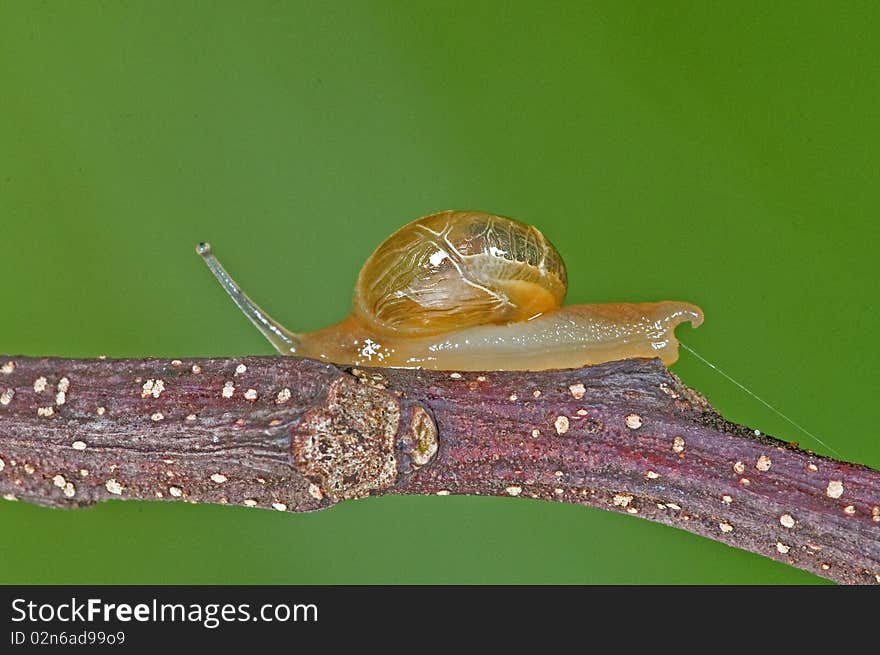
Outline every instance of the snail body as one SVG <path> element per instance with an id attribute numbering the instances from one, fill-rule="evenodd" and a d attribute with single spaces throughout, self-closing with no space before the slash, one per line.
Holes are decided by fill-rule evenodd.
<path id="1" fill-rule="evenodd" d="M 477 212 L 446 211 L 420 218 L 399 229 L 376 249 L 361 269 L 355 289 L 352 314 L 339 323 L 318 331 L 300 334 L 291 333 L 269 317 L 241 291 L 212 254 L 208 244 L 200 244 L 198 251 L 235 303 L 281 353 L 329 361 L 338 364 L 460 370 L 534 370 L 577 367 L 633 357 L 660 357 L 667 366 L 679 357 L 674 327 L 687 320 L 696 328 L 703 322 L 702 310 L 691 304 L 677 301 L 595 304 L 561 306 L 567 287 L 566 269 L 557 249 L 535 228 L 508 218 Z"/>

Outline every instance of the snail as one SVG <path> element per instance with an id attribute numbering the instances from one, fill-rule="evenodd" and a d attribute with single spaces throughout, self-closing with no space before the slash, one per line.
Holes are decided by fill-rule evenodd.
<path id="1" fill-rule="evenodd" d="M 451 370 L 534 370 L 577 367 L 633 357 L 660 357 L 667 367 L 679 357 L 674 327 L 687 320 L 696 328 L 704 321 L 700 307 L 684 302 L 627 303 L 562 305 L 567 286 L 566 266 L 557 250 L 537 228 L 506 217 L 471 211 L 445 211 L 422 217 L 403 226 L 378 246 L 361 269 L 355 287 L 352 314 L 337 324 L 311 333 L 294 334 L 262 311 L 233 281 L 204 242 L 196 249 L 232 300 L 280 353 L 318 359 L 344 365 L 423 368 Z"/>

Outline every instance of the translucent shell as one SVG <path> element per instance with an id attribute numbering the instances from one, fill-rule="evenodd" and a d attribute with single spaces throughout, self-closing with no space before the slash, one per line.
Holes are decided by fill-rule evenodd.
<path id="1" fill-rule="evenodd" d="M 507 323 L 527 320 L 558 307 L 566 294 L 567 278 L 564 263 L 556 249 L 538 229 L 509 218 L 479 212 L 445 211 L 415 220 L 395 232 L 376 249 L 361 269 L 354 294 L 354 314 L 359 320 L 386 334 L 431 335 L 478 325 Z"/>

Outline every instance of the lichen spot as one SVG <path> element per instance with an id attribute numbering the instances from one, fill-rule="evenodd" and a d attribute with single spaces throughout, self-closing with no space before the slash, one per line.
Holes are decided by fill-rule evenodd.
<path id="1" fill-rule="evenodd" d="M 854 505 L 848 505 L 843 508 L 843 512 L 848 515 L 852 516 L 856 514 L 856 509 Z"/>
<path id="2" fill-rule="evenodd" d="M 165 382 L 161 379 L 155 380 L 149 379 L 143 384 L 141 396 L 144 398 L 151 396 L 154 398 L 158 399 L 165 389 Z"/>
<path id="3" fill-rule="evenodd" d="M 55 402 L 57 406 L 63 406 L 66 402 L 66 393 L 63 391 L 57 391 L 55 398 Z"/>
<path id="4" fill-rule="evenodd" d="M 81 451 L 86 449 L 86 443 L 80 440 L 79 440 L 72 442 L 72 449 L 77 450 Z"/>
<path id="5" fill-rule="evenodd" d="M 324 495 L 321 489 L 317 484 L 311 483 L 308 488 L 308 492 L 314 499 L 319 500 L 323 499 Z M 441 495 L 438 491 L 438 495 Z"/>
<path id="6" fill-rule="evenodd" d="M 0 405 L 5 406 L 9 405 L 13 398 L 15 394 L 15 390 L 12 388 L 7 388 L 0 396 Z"/>
<path id="7" fill-rule="evenodd" d="M 637 508 L 633 506 L 626 507 L 626 511 L 631 514 L 636 514 L 639 512 L 638 508 Z"/>
<path id="8" fill-rule="evenodd" d="M 531 436 L 534 438 L 538 438 L 540 435 L 540 430 L 536 429 L 533 429 L 531 432 Z"/>
<path id="9" fill-rule="evenodd" d="M 790 529 L 794 527 L 796 523 L 794 518 L 790 514 L 786 513 L 780 516 L 779 521 L 782 526 L 786 528 Z"/>
<path id="10" fill-rule="evenodd" d="M 518 395 L 515 393 L 511 393 L 508 398 L 510 400 L 509 401 L 513 402 L 518 400 Z"/>
<path id="11" fill-rule="evenodd" d="M 32 464 L 28 463 L 23 464 L 23 468 L 26 474 L 31 475 L 35 472 L 35 468 Z"/>
<path id="12" fill-rule="evenodd" d="M 768 471 L 771 467 L 771 459 L 766 455 L 761 455 L 757 460 L 755 466 L 756 469 L 763 472 Z"/>
<path id="13" fill-rule="evenodd" d="M 284 388 L 279 391 L 276 397 L 275 402 L 277 404 L 283 404 L 289 401 L 291 397 L 291 392 L 289 388 Z"/>
<path id="14" fill-rule="evenodd" d="M 67 482 L 62 489 L 62 492 L 65 497 L 70 498 L 74 497 L 76 492 L 75 485 L 71 482 Z"/>
<path id="15" fill-rule="evenodd" d="M 616 494 L 612 499 L 613 505 L 620 507 L 628 507 L 633 500 L 633 496 L 628 494 Z"/>
<path id="16" fill-rule="evenodd" d="M 1 366 L 0 367 L 0 372 L 4 375 L 9 375 L 13 373 L 16 367 L 15 361 L 8 361 Z"/>
<path id="17" fill-rule="evenodd" d="M 733 500 L 732 496 L 725 494 L 726 495 L 722 495 L 722 502 L 726 504 L 730 504 L 734 501 Z"/>
<path id="18" fill-rule="evenodd" d="M 111 478 L 105 482 L 105 487 L 108 492 L 112 494 L 119 495 L 121 494 L 124 488 L 117 480 Z"/>
<path id="19" fill-rule="evenodd" d="M 562 435 L 566 433 L 569 430 L 570 424 L 569 420 L 566 416 L 560 415 L 555 418 L 554 426 L 557 434 Z"/>
<path id="20" fill-rule="evenodd" d="M 680 436 L 675 436 L 673 440 L 672 446 L 672 450 L 676 453 L 682 453 L 685 449 L 686 444 L 684 438 Z"/>
<path id="21" fill-rule="evenodd" d="M 813 472 L 813 473 L 818 471 L 818 467 L 814 464 L 813 463 L 809 463 L 806 468 L 808 472 Z"/>
<path id="22" fill-rule="evenodd" d="M 256 500 L 251 498 L 248 498 L 243 500 L 243 504 L 248 507 L 253 507 L 257 506 L 257 502 Z"/>
<path id="23" fill-rule="evenodd" d="M 171 366 L 176 368 L 181 366 L 182 365 L 182 361 L 178 359 L 175 359 L 170 362 Z"/>
<path id="24" fill-rule="evenodd" d="M 742 477 L 741 479 L 740 477 L 739 483 L 744 486 L 748 486 L 750 484 L 750 480 L 748 478 L 744 477 Z"/>
<path id="25" fill-rule="evenodd" d="M 831 566 L 829 563 L 823 563 L 825 562 L 821 563 L 820 567 L 823 571 L 827 571 L 830 570 Z"/>
<path id="26" fill-rule="evenodd" d="M 228 477 L 221 473 L 215 473 L 210 476 L 210 478 L 213 482 L 217 484 L 222 484 L 228 481 Z"/>
<path id="27" fill-rule="evenodd" d="M 632 430 L 638 430 L 642 425 L 642 419 L 638 414 L 632 413 L 625 416 L 625 423 L 628 428 Z"/>
<path id="28" fill-rule="evenodd" d="M 97 408 L 96 413 L 99 416 L 103 416 L 106 412 L 106 408 L 102 406 L 101 406 Z"/>
<path id="29" fill-rule="evenodd" d="M 184 494 L 181 488 L 176 486 L 170 486 L 168 489 L 169 494 L 174 497 L 180 497 Z"/>
<path id="30" fill-rule="evenodd" d="M 287 510 L 287 505 L 281 502 L 276 502 L 272 504 L 273 509 L 277 511 L 282 511 L 282 512 Z"/>
<path id="31" fill-rule="evenodd" d="M 33 384 L 33 388 L 36 393 L 41 393 L 46 389 L 47 385 L 47 380 L 44 376 L 40 376 L 35 380 Z"/>
<path id="32" fill-rule="evenodd" d="M 156 412 L 151 415 L 151 420 L 155 422 L 159 422 L 163 420 L 165 415 L 161 412 Z"/>
<path id="33" fill-rule="evenodd" d="M 247 366 L 244 364 L 238 364 L 235 370 L 235 375 L 238 376 L 243 375 L 247 370 Z"/>
<path id="34" fill-rule="evenodd" d="M 532 396 L 536 399 L 540 397 L 542 393 L 541 391 L 536 389 L 536 390 L 533 391 Z"/>
<path id="35" fill-rule="evenodd" d="M 449 377 L 452 379 L 461 379 L 462 377 L 462 375 L 461 374 L 457 372 L 452 372 L 454 373 L 450 373 Z"/>
<path id="36" fill-rule="evenodd" d="M 776 542 L 775 546 L 777 551 L 781 554 L 787 554 L 790 550 L 791 547 L 781 542 Z"/>
<path id="37" fill-rule="evenodd" d="M 5 468 L 5 462 L 1 457 L 0 459 L 0 472 L 2 472 Z"/>
<path id="38" fill-rule="evenodd" d="M 7 493 L 3 495 L 3 499 L 9 501 L 16 501 L 18 500 L 16 496 L 11 493 Z"/>
<path id="39" fill-rule="evenodd" d="M 660 478 L 660 474 L 659 474 L 652 470 L 647 470 L 644 476 L 648 479 L 655 480 L 659 478 Z"/>
<path id="40" fill-rule="evenodd" d="M 733 526 L 729 523 L 725 522 L 721 522 L 720 524 L 719 522 L 719 529 L 720 529 L 722 533 L 729 533 L 733 531 L 734 530 Z"/>
<path id="41" fill-rule="evenodd" d="M 736 474 L 741 475 L 745 472 L 745 464 L 741 461 L 736 461 L 733 466 L 733 470 Z"/>
<path id="42" fill-rule="evenodd" d="M 876 506 L 873 506 L 871 512 L 872 521 L 880 523 L 880 507 Z M 0 467 L 0 470 L 2 470 L 2 467 Z"/>
<path id="43" fill-rule="evenodd" d="M 244 394 L 244 398 L 249 401 L 252 402 L 256 401 L 258 397 L 258 394 L 256 390 L 250 387 Z"/>
<path id="44" fill-rule="evenodd" d="M 185 418 L 186 421 L 190 421 L 191 422 L 196 420 L 197 418 L 198 417 L 194 414 L 188 414 Z"/>
<path id="45" fill-rule="evenodd" d="M 840 498 L 843 495 L 844 489 L 842 481 L 836 480 L 830 480 L 826 488 L 826 495 L 831 498 L 836 499 Z"/>
<path id="46" fill-rule="evenodd" d="M 37 415 L 40 417 L 50 417 L 54 415 L 54 408 L 51 406 L 47 406 L 45 407 L 41 407 L 37 408 Z"/>
<path id="47" fill-rule="evenodd" d="M 203 371 L 201 366 L 197 364 L 193 364 L 191 368 L 192 373 L 195 374 L 199 374 Z"/>
<path id="48" fill-rule="evenodd" d="M 54 485 L 59 488 L 63 488 L 66 484 L 66 480 L 64 476 L 59 474 L 52 477 L 52 481 Z"/>
<path id="49" fill-rule="evenodd" d="M 514 497 L 519 496 L 522 492 L 522 486 L 512 485 L 505 488 L 505 492 L 509 495 Z"/>
<path id="50" fill-rule="evenodd" d="M 583 398 L 586 390 L 584 385 L 581 383 L 577 383 L 568 386 L 569 390 L 572 396 L 575 400 L 579 400 Z"/>
<path id="51" fill-rule="evenodd" d="M 57 391 L 65 393 L 69 390 L 70 380 L 66 377 L 62 377 L 57 384 Z"/>

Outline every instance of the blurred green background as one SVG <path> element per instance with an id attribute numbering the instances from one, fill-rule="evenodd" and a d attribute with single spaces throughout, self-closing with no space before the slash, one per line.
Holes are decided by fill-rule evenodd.
<path id="1" fill-rule="evenodd" d="M 878 146 L 880 142 L 879 5 L 839 3 L 227 2 L 4 2 L 0 13 L 0 353 L 113 357 L 271 354 L 271 349 L 226 298 L 192 250 L 207 238 L 239 281 L 267 310 L 292 329 L 317 329 L 347 314 L 356 271 L 374 246 L 407 220 L 444 208 L 485 209 L 536 224 L 556 243 L 569 264 L 569 302 L 689 300 L 704 307 L 707 323 L 697 331 L 680 328 L 681 339 L 823 438 L 845 458 L 880 468 L 880 439 L 869 421 L 876 404 Z M 311 516 L 183 504 L 112 502 L 88 510 L 62 511 L 0 501 L 0 583 L 819 583 L 818 578 L 705 539 L 624 515 L 521 499 L 388 497 L 351 502 Z M 730 418 L 829 453 L 685 352 L 673 370 Z"/>

